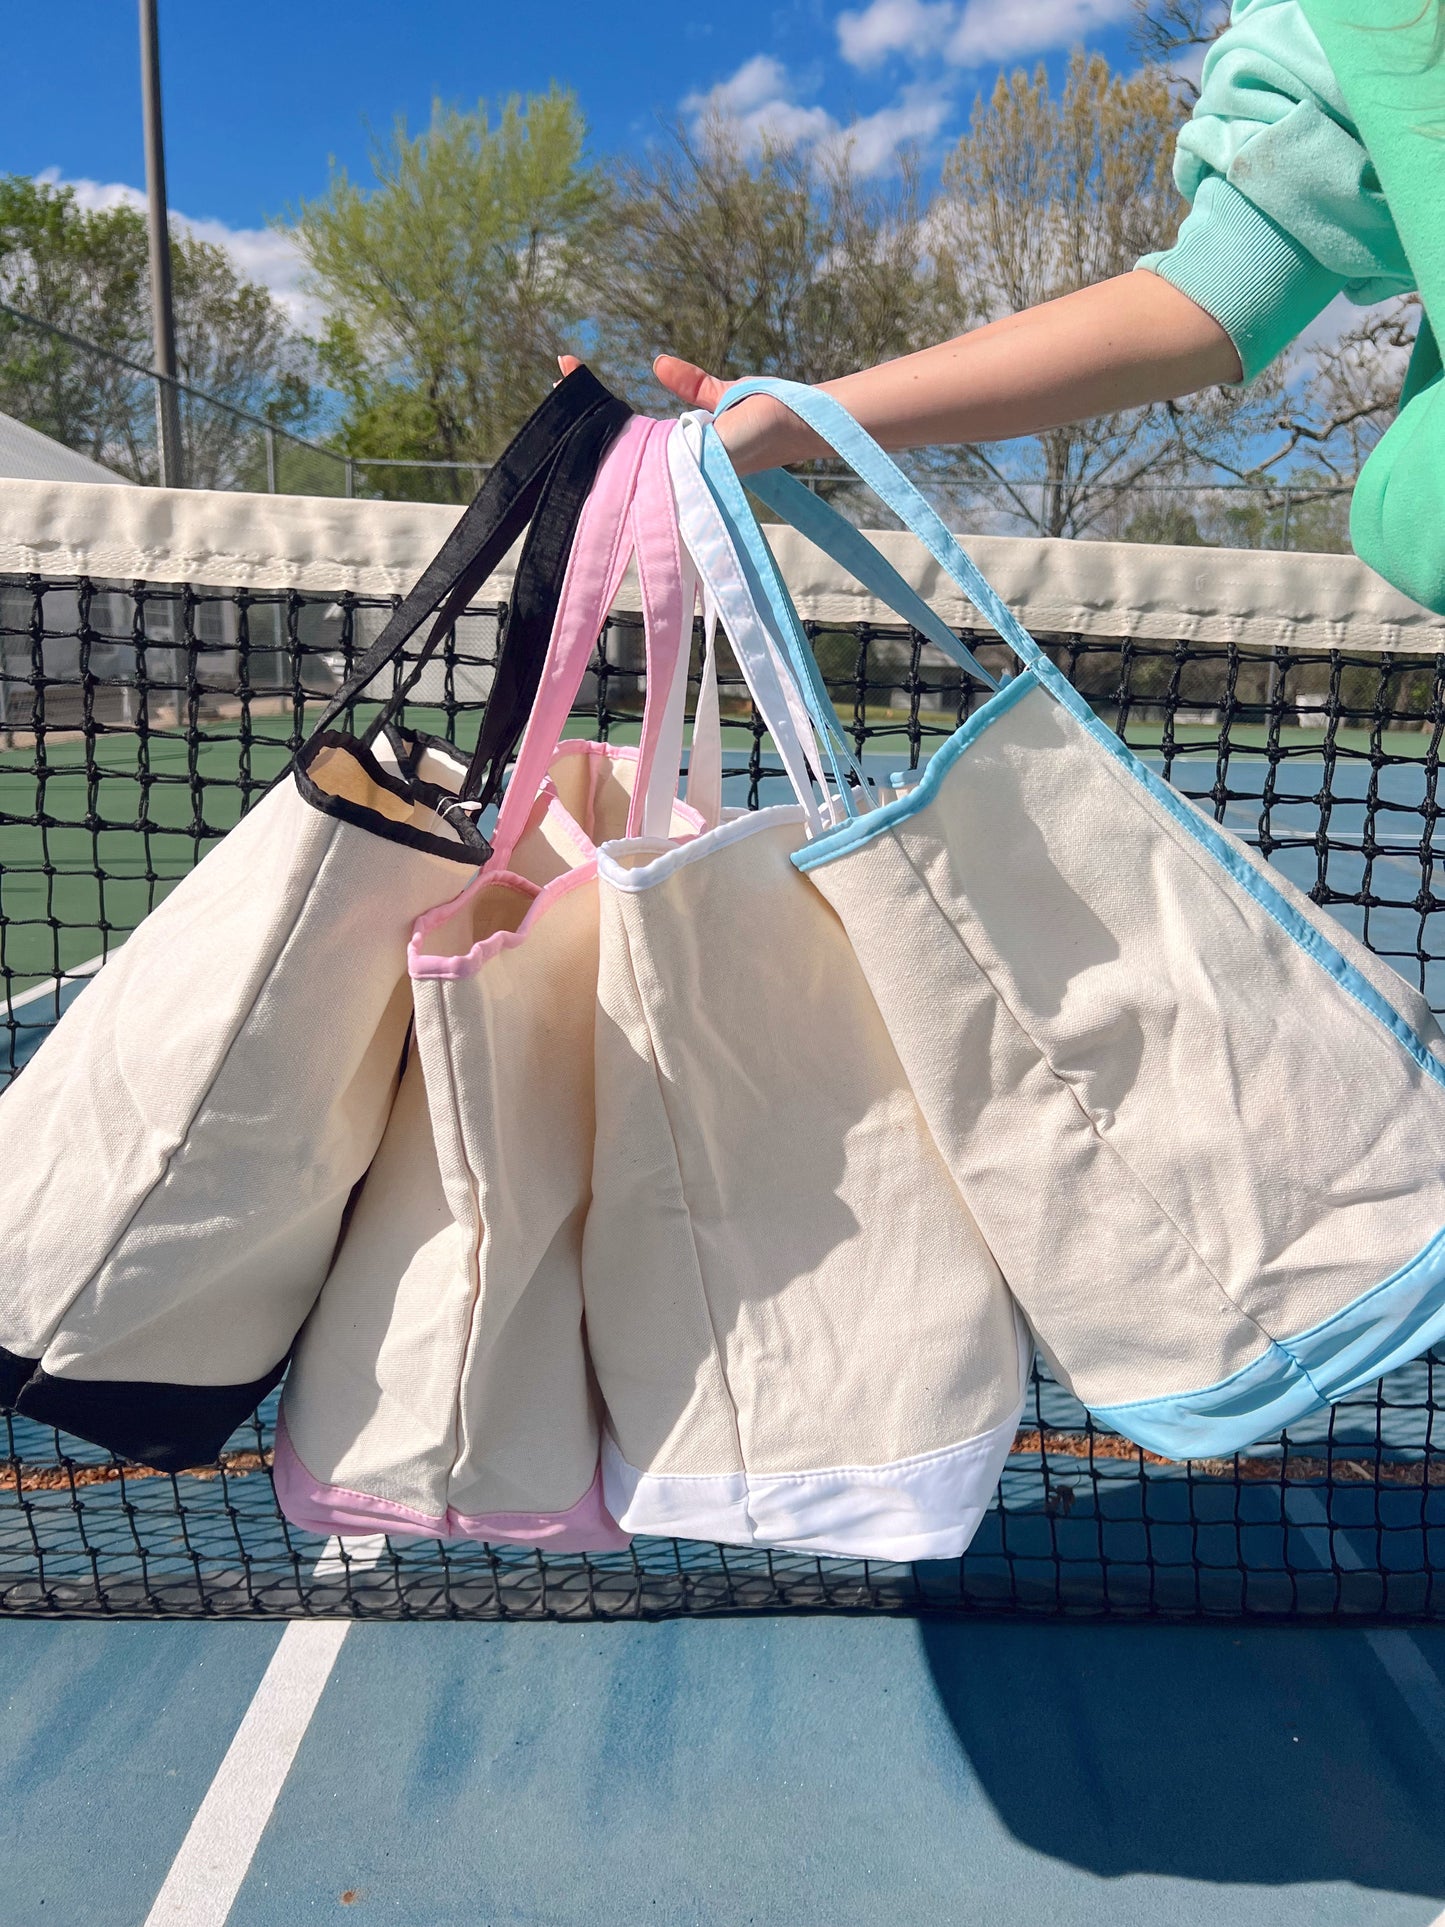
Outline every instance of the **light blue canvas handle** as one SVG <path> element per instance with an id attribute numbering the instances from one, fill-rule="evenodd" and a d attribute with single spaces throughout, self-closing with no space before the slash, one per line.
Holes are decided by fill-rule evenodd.
<path id="1" fill-rule="evenodd" d="M 918 594 L 866 536 L 786 470 L 772 469 L 748 477 L 747 489 L 850 574 L 958 666 L 993 690 L 999 685 L 935 611 Z"/>
<path id="2" fill-rule="evenodd" d="M 919 540 L 1025 665 L 1042 662 L 1044 653 L 988 583 L 915 486 L 838 401 L 821 390 L 798 383 L 767 377 L 748 377 L 728 389 L 713 411 L 715 418 L 751 394 L 767 394 L 787 407 L 828 443 Z"/>

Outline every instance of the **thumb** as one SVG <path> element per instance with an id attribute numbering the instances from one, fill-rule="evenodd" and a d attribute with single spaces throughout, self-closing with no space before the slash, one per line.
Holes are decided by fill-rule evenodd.
<path id="1" fill-rule="evenodd" d="M 662 354 L 654 361 L 654 373 L 661 384 L 689 406 L 712 410 L 725 391 L 727 384 L 707 373 L 696 365 L 670 354 Z"/>
<path id="2" fill-rule="evenodd" d="M 577 356 L 562 354 L 557 357 L 559 369 L 564 378 L 574 372 L 583 365 Z"/>

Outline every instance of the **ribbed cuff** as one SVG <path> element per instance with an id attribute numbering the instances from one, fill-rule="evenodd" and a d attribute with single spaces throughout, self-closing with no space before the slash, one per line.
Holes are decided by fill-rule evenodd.
<path id="1" fill-rule="evenodd" d="M 1224 327 L 1239 353 L 1245 381 L 1262 371 L 1327 305 L 1345 284 L 1345 278 L 1322 266 L 1308 250 L 1256 208 L 1237 188 L 1220 176 L 1210 176 L 1201 185 L 1173 249 L 1144 256 L 1137 265 L 1171 282 Z"/>

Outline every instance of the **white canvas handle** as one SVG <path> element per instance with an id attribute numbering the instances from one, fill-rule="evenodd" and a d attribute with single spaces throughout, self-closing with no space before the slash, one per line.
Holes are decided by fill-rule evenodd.
<path id="1" fill-rule="evenodd" d="M 811 770 L 823 767 L 811 721 L 788 666 L 785 650 L 750 587 L 726 523 L 700 470 L 698 455 L 703 417 L 689 416 L 677 424 L 666 445 L 679 529 L 705 589 L 728 635 L 742 673 L 813 834 L 838 818 L 831 798 L 820 811 Z"/>

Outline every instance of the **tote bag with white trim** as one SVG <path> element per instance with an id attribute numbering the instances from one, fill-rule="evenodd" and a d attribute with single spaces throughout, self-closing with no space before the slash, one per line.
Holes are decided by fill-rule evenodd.
<path id="1" fill-rule="evenodd" d="M 601 1501 L 596 1408 L 583 1344 L 580 1245 L 591 1181 L 597 936 L 596 843 L 634 827 L 690 834 L 700 821 L 648 776 L 671 759 L 674 791 L 692 599 L 677 548 L 663 450 L 668 425 L 635 420 L 617 441 L 581 518 L 541 689 L 496 823 L 493 858 L 462 896 L 419 920 L 410 952 L 417 1032 L 397 1105 L 328 1280 L 296 1348 L 278 1427 L 275 1484 L 285 1514 L 311 1531 L 376 1531 L 542 1544 L 556 1551 L 607 1550 L 627 1543 Z M 637 549 L 647 644 L 647 701 L 639 750 L 559 738 L 633 547 Z"/>
<path id="2" fill-rule="evenodd" d="M 832 444 L 916 535 L 1015 651 L 1021 672 L 962 726 L 907 795 L 825 832 L 794 860 L 843 921 L 934 1136 L 1057 1373 L 1102 1420 L 1149 1448 L 1175 1457 L 1240 1449 L 1420 1353 L 1445 1330 L 1445 1080 L 1440 1033 L 1419 995 L 1246 847 L 1160 780 L 1098 719 L 996 597 L 914 488 L 831 397 L 791 384 L 742 382 L 722 406 L 758 390 L 776 395 Z M 785 621 L 785 594 L 715 435 L 704 466 Z"/>
<path id="3" fill-rule="evenodd" d="M 377 757 L 370 743 L 406 691 L 403 684 L 362 739 L 330 726 L 440 605 L 428 650 L 521 533 L 561 461 L 601 456 L 584 438 L 626 420 L 626 408 L 585 372 L 550 395 L 503 456 L 443 549 L 330 705 L 290 771 L 153 912 L 86 989 L 0 1104 L 0 1225 L 7 1255 L 0 1281 L 0 1401 L 132 1457 L 172 1469 L 208 1458 L 277 1378 L 329 1264 L 349 1194 L 368 1166 L 390 1111 L 410 1012 L 405 948 L 417 914 L 453 896 L 488 854 L 474 816 L 443 787 L 398 767 L 418 746 L 396 738 Z M 528 550 L 539 563 L 565 557 L 567 531 L 554 528 Z M 520 624 L 505 647 L 532 644 Z"/>
<path id="4" fill-rule="evenodd" d="M 668 443 L 684 536 L 799 799 L 795 805 L 739 813 L 693 840 L 648 836 L 604 844 L 598 855 L 600 918 L 595 1157 L 583 1262 L 588 1341 L 606 1409 L 602 1486 L 609 1509 L 630 1530 L 902 1560 L 962 1552 L 991 1496 L 1017 1424 L 1031 1350 L 1012 1298 L 929 1133 L 840 922 L 790 860 L 825 823 L 807 774 L 822 765 L 788 667 L 767 635 L 725 530 L 690 453 L 686 422 Z"/>

